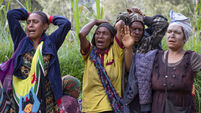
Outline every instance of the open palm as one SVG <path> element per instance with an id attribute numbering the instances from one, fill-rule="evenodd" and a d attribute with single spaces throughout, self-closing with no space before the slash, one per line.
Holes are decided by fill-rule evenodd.
<path id="1" fill-rule="evenodd" d="M 130 33 L 129 26 L 124 26 L 124 28 L 121 33 L 122 37 L 122 42 L 125 48 L 132 48 L 132 47 L 134 43 L 135 42 L 134 37 L 132 37 Z"/>

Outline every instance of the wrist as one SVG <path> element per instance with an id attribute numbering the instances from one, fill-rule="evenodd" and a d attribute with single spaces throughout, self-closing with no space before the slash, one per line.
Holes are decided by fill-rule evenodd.
<path id="1" fill-rule="evenodd" d="M 125 47 L 125 52 L 132 52 L 133 51 L 132 47 Z"/>

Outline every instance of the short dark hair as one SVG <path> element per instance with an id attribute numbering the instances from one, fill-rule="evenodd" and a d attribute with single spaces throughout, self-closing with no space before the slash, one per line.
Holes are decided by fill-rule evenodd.
<path id="1" fill-rule="evenodd" d="M 47 16 L 44 12 L 40 11 L 34 11 L 36 12 L 32 12 L 40 16 L 43 22 L 43 24 L 48 24 L 49 25 L 50 24 L 49 20 Z"/>

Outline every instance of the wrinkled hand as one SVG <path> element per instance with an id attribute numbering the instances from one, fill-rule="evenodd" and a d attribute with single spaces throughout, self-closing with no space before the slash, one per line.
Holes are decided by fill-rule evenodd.
<path id="1" fill-rule="evenodd" d="M 130 33 L 129 26 L 124 25 L 124 28 L 121 32 L 122 40 L 122 44 L 123 42 L 124 47 L 129 49 L 130 47 L 131 49 L 135 41 L 134 37 L 132 37 Z"/>
<path id="2" fill-rule="evenodd" d="M 126 10 L 128 11 L 126 12 L 131 13 L 137 13 L 143 16 L 145 16 L 139 8 L 131 8 Z"/>
<path id="3" fill-rule="evenodd" d="M 96 22 L 95 23 L 97 26 L 101 24 L 102 23 L 110 23 L 108 21 L 99 19 L 94 21 Z"/>

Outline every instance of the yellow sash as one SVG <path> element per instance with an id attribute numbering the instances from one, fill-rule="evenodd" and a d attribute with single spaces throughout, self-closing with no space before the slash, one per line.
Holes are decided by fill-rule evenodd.
<path id="1" fill-rule="evenodd" d="M 19 106 L 19 101 L 20 97 L 23 97 L 29 93 L 32 87 L 33 87 L 34 91 L 36 94 L 37 95 L 39 87 L 40 80 L 40 76 L 41 72 L 40 69 L 42 69 L 42 73 L 44 74 L 44 70 L 43 68 L 44 64 L 42 54 L 42 50 L 43 42 L 41 42 L 38 46 L 32 60 L 31 69 L 29 75 L 26 79 L 21 79 L 17 77 L 13 76 L 13 91 L 15 99 Z"/>

